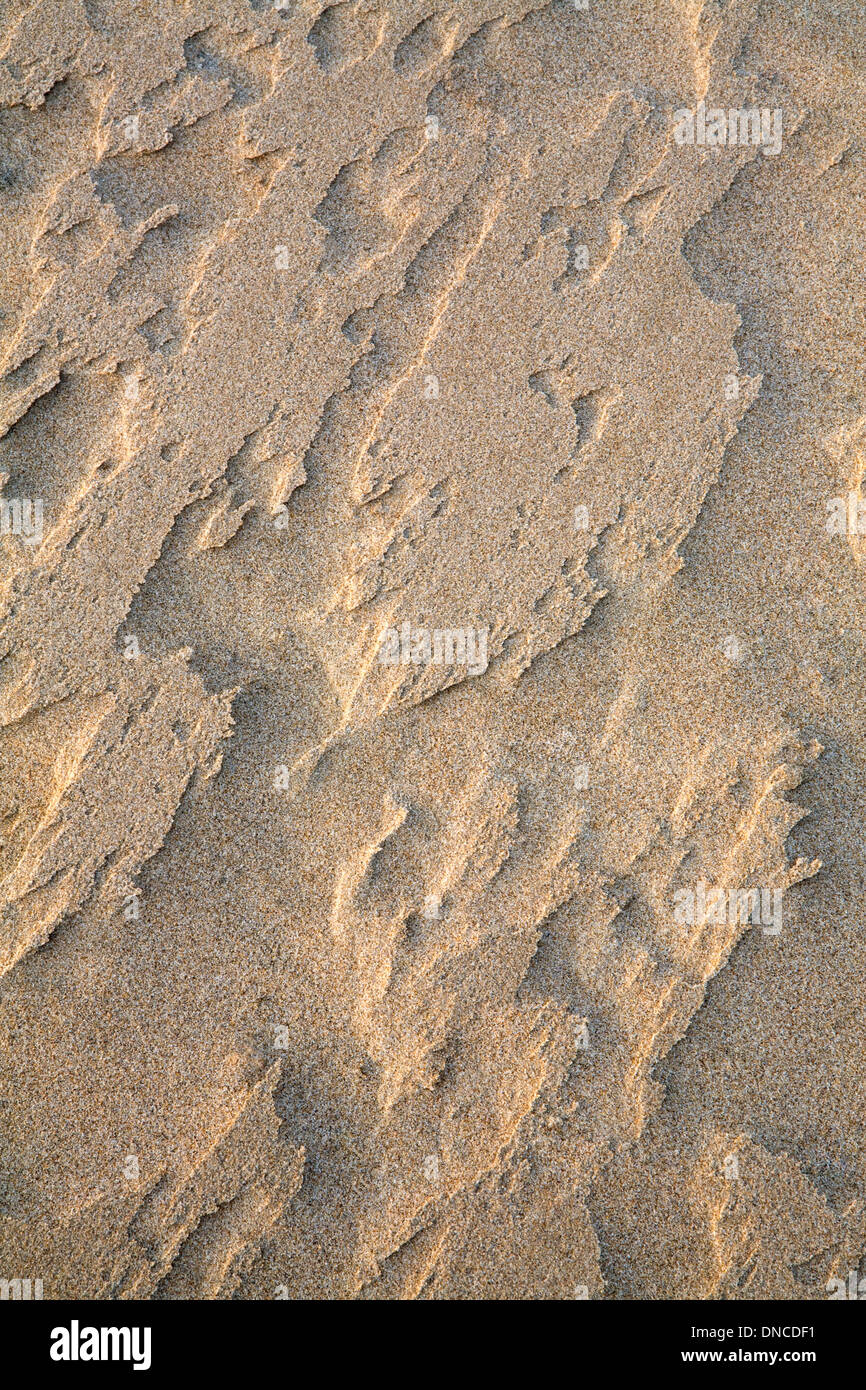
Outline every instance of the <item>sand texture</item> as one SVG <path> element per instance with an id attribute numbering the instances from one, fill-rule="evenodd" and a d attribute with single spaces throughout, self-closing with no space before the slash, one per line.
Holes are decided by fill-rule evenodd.
<path id="1" fill-rule="evenodd" d="M 866 268 L 866 9 L 852 0 L 81 0 L 0 3 L 0 842 L 0 1280 L 40 1279 L 44 1299 L 826 1299 L 851 1270 L 866 1275 L 864 828 L 866 824 Z"/>

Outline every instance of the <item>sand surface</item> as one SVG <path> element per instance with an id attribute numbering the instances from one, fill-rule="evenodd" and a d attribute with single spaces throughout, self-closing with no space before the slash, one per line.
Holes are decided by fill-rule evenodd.
<path id="1" fill-rule="evenodd" d="M 866 1273 L 864 825 L 866 821 L 866 377 L 866 12 L 859 0 L 363 0 L 15 0 L 0 5 L 0 463 L 4 533 L 0 542 L 0 1279 L 41 1279 L 44 1299 L 826 1299 L 835 1279 Z"/>

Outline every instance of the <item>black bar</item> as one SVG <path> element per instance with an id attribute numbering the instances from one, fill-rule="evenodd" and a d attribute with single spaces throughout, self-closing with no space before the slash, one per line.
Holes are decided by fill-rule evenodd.
<path id="1" fill-rule="evenodd" d="M 300 1367 L 325 1353 L 321 1366 L 334 1370 L 333 1338 L 323 1341 L 319 1317 L 341 1321 L 347 1313 L 320 1309 L 315 1320 L 290 1302 L 265 1302 L 7 1302 L 0 1304 L 0 1327 L 5 1351 L 21 1374 L 33 1370 L 60 1384 L 72 1378 L 129 1375 L 137 1382 L 177 1374 L 255 1374 L 267 1367 L 281 1367 L 287 1382 L 311 1376 Z M 577 1301 L 554 1317 L 555 1340 L 551 1348 L 557 1363 L 576 1358 L 573 1369 L 578 1380 L 609 1374 L 615 1378 L 626 1372 L 668 1374 L 672 1369 L 698 1384 L 710 1372 L 728 1378 L 746 1370 L 760 1370 L 769 1384 L 792 1369 L 820 1376 L 822 1384 L 859 1363 L 864 1323 L 855 1308 L 837 1305 L 862 1298 L 779 1303 Z M 508 1333 L 491 1343 L 488 1334 L 472 1338 L 477 1354 L 493 1356 L 513 1343 L 512 1309 Z M 440 1313 L 412 1328 L 427 1337 L 445 1332 L 451 1315 Z M 85 1360 L 80 1352 L 102 1351 L 101 1329 L 119 1329 L 117 1341 L 108 1332 L 104 1343 L 107 1356 L 129 1352 L 128 1360 Z M 442 1339 L 443 1366 L 454 1370 L 455 1344 Z M 349 1314 L 351 1333 L 380 1330 L 379 1322 L 356 1324 Z M 537 1312 L 526 1325 L 527 1334 L 537 1330 Z M 69 1351 L 70 1360 L 52 1359 L 52 1346 L 57 1354 Z M 101 1332 L 96 1341 L 88 1328 Z"/>

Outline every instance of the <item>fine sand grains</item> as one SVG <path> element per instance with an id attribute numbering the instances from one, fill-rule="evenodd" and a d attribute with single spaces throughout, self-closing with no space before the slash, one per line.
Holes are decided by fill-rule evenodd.
<path id="1" fill-rule="evenodd" d="M 866 701 L 864 697 L 866 20 L 860 0 L 588 0 L 340 0 L 44 0 L 0 5 L 0 899 L 0 1280 L 40 1279 L 44 1299 L 825 1299 L 866 1250 L 863 1023 Z"/>

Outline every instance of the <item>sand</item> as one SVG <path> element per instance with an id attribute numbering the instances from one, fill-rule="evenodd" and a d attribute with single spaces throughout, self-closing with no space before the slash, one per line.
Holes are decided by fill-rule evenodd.
<path id="1" fill-rule="evenodd" d="M 46 1299 L 827 1299 L 851 1271 L 866 1273 L 864 822 L 866 818 L 864 272 L 866 17 L 860 0 L 461 0 L 40 0 L 0 5 L 1 538 L 0 543 L 0 1281 L 31 1279 Z"/>

